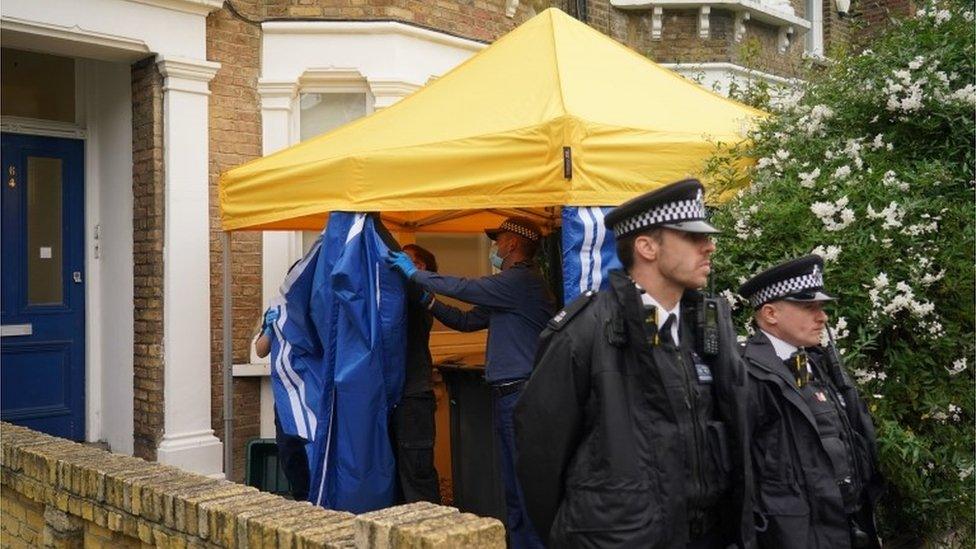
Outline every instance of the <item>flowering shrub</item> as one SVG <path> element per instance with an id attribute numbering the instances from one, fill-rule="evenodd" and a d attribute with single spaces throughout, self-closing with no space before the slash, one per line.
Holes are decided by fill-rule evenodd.
<path id="1" fill-rule="evenodd" d="M 752 132 L 750 144 L 726 148 L 710 162 L 706 172 L 726 194 L 742 179 L 742 157 L 759 158 L 751 173 L 752 185 L 718 208 L 714 220 L 728 231 L 715 258 L 718 287 L 735 288 L 750 275 L 784 259 L 814 252 L 824 256 L 827 288 L 840 299 L 829 309 L 840 349 L 873 414 L 879 435 L 880 457 L 889 488 L 881 506 L 881 525 L 887 537 L 973 543 L 974 489 L 974 241 L 974 107 L 976 103 L 973 4 L 954 0 L 921 10 L 915 18 L 898 23 L 870 44 L 872 48 L 842 57 L 801 89 L 772 95 L 771 116 Z M 742 325 L 751 311 L 734 294 L 726 294 L 738 303 Z"/>

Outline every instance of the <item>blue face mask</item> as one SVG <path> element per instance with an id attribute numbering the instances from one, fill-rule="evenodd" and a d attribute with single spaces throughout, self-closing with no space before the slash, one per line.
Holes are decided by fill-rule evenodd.
<path id="1" fill-rule="evenodd" d="M 496 269 L 501 270 L 504 260 L 498 254 L 496 250 L 492 250 L 489 258 L 492 266 Z"/>

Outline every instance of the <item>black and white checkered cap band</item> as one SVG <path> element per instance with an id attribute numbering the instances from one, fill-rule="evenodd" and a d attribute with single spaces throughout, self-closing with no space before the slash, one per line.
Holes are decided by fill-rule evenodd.
<path id="1" fill-rule="evenodd" d="M 823 277 L 819 269 L 810 273 L 776 282 L 758 291 L 750 298 L 750 302 L 753 307 L 757 307 L 767 302 L 794 294 L 823 288 Z"/>
<path id="2" fill-rule="evenodd" d="M 537 241 L 540 237 L 540 235 L 534 231 L 517 224 L 506 221 L 500 225 L 499 229 L 502 230 L 509 231 L 527 238 L 533 241 Z"/>
<path id="3" fill-rule="evenodd" d="M 612 229 L 615 235 L 619 237 L 644 228 L 664 223 L 670 223 L 706 219 L 705 203 L 699 198 L 678 201 L 666 203 L 619 222 Z"/>

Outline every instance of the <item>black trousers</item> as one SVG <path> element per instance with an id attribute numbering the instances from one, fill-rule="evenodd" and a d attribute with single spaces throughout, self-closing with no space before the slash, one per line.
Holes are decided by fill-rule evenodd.
<path id="1" fill-rule="evenodd" d="M 432 391 L 417 394 L 405 395 L 393 413 L 391 434 L 397 463 L 398 483 L 398 501 L 404 503 L 426 501 L 439 504 L 441 500 L 438 474 L 434 466 L 434 451 L 435 423 L 434 416 L 436 405 L 435 397 Z"/>
<path id="2" fill-rule="evenodd" d="M 305 448 L 306 441 L 300 437 L 289 435 L 284 433 L 278 418 L 277 412 L 275 412 L 275 438 L 277 447 L 279 464 L 283 471 L 289 483 L 292 498 L 297 501 L 304 501 L 308 499 L 309 483 L 309 470 L 307 454 Z"/>

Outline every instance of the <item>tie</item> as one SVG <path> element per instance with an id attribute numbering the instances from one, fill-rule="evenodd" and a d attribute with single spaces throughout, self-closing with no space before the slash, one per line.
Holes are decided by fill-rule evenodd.
<path id="1" fill-rule="evenodd" d="M 661 326 L 659 330 L 659 338 L 662 343 L 674 343 L 672 336 L 671 329 L 672 326 L 676 320 L 676 314 L 670 313 L 664 322 Z"/>
<path id="2" fill-rule="evenodd" d="M 784 362 L 794 377 L 798 388 L 802 388 L 811 381 L 811 375 L 808 363 L 808 356 L 804 348 L 800 348 Z"/>

